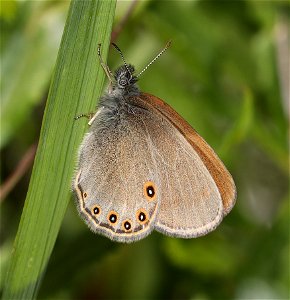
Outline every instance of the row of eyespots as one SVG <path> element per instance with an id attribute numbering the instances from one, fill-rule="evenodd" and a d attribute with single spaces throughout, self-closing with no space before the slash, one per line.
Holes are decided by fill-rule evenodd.
<path id="1" fill-rule="evenodd" d="M 146 199 L 150 202 L 155 200 L 156 198 L 156 189 L 155 184 L 151 181 L 149 181 L 144 184 L 143 188 L 143 192 Z M 136 213 L 136 218 L 139 223 L 139 224 L 143 225 L 144 224 L 149 220 L 148 215 L 145 209 L 139 209 Z M 119 217 L 117 212 L 113 211 L 110 211 L 107 217 L 109 223 L 114 226 L 118 221 Z M 126 219 L 126 220 L 122 222 L 122 228 L 127 232 L 131 231 L 132 226 L 132 222 L 130 219 Z M 101 207 L 97 205 L 92 208 L 92 213 L 97 216 L 101 213 Z M 88 195 L 85 191 L 83 194 L 83 199 L 85 200 L 88 196 Z"/>
<path id="2" fill-rule="evenodd" d="M 145 183 L 143 187 L 143 190 L 145 198 L 150 202 L 156 199 L 156 189 L 155 184 L 151 181 L 149 181 Z M 88 195 L 87 194 L 85 191 L 83 194 L 84 201 L 86 199 Z"/>
<path id="3" fill-rule="evenodd" d="M 140 224 L 142 225 L 149 221 L 148 215 L 145 209 L 141 208 L 136 213 L 136 218 L 139 223 Z M 110 211 L 107 216 L 107 219 L 109 223 L 113 226 L 117 224 L 119 217 L 118 213 L 114 211 Z M 132 229 L 132 222 L 130 219 L 126 219 L 126 220 L 122 222 L 122 229 L 128 232 Z M 100 206 L 97 205 L 93 207 L 92 212 L 95 216 L 100 215 L 101 211 L 101 210 Z"/>

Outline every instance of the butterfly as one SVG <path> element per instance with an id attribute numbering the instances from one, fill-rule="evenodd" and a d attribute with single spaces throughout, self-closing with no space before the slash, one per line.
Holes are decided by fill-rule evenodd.
<path id="1" fill-rule="evenodd" d="M 136 76 L 134 66 L 127 64 L 121 51 L 117 45 L 113 44 L 123 60 L 123 64 L 113 74 L 102 59 L 99 44 L 98 55 L 102 66 L 110 81 L 108 91 L 101 97 L 96 112 L 89 121 L 90 128 L 80 147 L 77 170 L 73 182 L 73 190 L 76 196 L 77 209 L 91 230 L 118 242 L 133 242 L 146 237 L 153 229 L 170 236 L 182 238 L 193 238 L 204 235 L 215 229 L 234 206 L 236 198 L 236 188 L 232 177 L 214 151 L 194 129 L 172 108 L 158 97 L 140 91 L 137 84 L 140 75 L 170 46 L 170 41 L 163 50 Z"/>

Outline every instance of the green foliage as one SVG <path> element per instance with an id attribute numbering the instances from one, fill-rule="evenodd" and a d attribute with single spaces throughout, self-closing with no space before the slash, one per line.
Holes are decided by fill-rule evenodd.
<path id="1" fill-rule="evenodd" d="M 78 127 L 73 120 L 79 111 L 88 111 L 93 107 L 94 99 L 100 95 L 104 77 L 99 71 L 100 67 L 96 62 L 97 52 L 96 37 L 103 44 L 104 53 L 107 53 L 116 2 L 103 2 L 99 1 L 83 2 L 74 1 L 71 4 L 63 36 L 46 106 L 37 153 L 23 212 L 14 245 L 7 277 L 4 288 L 4 299 L 21 299 L 36 298 L 38 288 L 57 237 L 70 196 L 71 177 L 74 169 L 74 159 L 85 128 L 85 123 L 80 123 Z M 33 65 L 31 58 L 37 59 L 34 48 L 32 52 L 27 50 L 31 57 L 26 61 L 26 66 Z M 32 68 L 32 73 L 38 76 L 38 70 Z M 15 100 L 15 94 L 11 93 L 11 99 Z M 30 44 L 31 50 L 37 44 Z M 29 80 L 27 77 L 22 80 Z M 22 90 L 21 86 L 18 91 Z"/>
<path id="2" fill-rule="evenodd" d="M 117 244 L 90 232 L 79 218 L 71 198 L 70 183 L 74 167 L 77 148 L 87 127 L 86 120 L 73 121 L 73 116 L 92 111 L 103 89 L 104 75 L 97 58 L 97 44 L 103 42 L 102 55 L 106 57 L 114 8 L 113 3 L 105 1 L 72 1 L 57 60 L 42 125 L 38 151 L 14 247 L 12 245 L 18 225 L 29 178 L 22 181 L 1 205 L 2 217 L 1 276 L 8 268 L 8 262 L 14 249 L 7 279 L 5 298 L 35 298 L 38 290 L 41 299 L 228 299 L 289 299 L 289 196 L 288 109 L 283 86 L 283 66 L 279 65 L 282 45 L 279 38 L 289 29 L 289 5 L 286 1 L 139 1 L 121 31 L 116 42 L 122 50 L 127 61 L 139 71 L 155 56 L 168 40 L 172 40 L 172 47 L 141 76 L 139 84 L 142 90 L 162 98 L 179 112 L 209 143 L 221 157 L 233 175 L 238 189 L 237 204 L 216 231 L 204 237 L 190 240 L 171 239 L 155 232 L 138 243 L 127 245 Z M 37 140 L 42 118 L 43 104 L 65 20 L 68 7 L 67 2 L 12 2 L 3 6 L 0 16 L 4 31 L 1 35 L 1 116 L 2 178 L 6 179 L 29 144 Z M 130 6 L 130 1 L 120 1 L 116 7 L 115 29 Z M 113 69 L 122 63 L 118 54 L 113 49 L 108 55 L 108 64 Z"/>

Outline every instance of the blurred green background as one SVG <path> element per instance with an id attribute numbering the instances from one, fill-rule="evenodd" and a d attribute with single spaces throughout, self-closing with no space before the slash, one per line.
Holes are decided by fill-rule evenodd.
<path id="1" fill-rule="evenodd" d="M 289 176 L 288 140 L 289 102 L 289 1 L 142 1 L 134 3 L 130 1 L 120 1 L 117 5 L 114 36 L 126 59 L 140 71 L 159 51 L 168 40 L 172 40 L 171 48 L 141 76 L 139 84 L 142 90 L 162 98 L 179 112 L 208 142 L 217 152 L 234 177 L 238 192 L 237 204 L 216 231 L 198 239 L 185 240 L 169 238 L 155 232 L 140 242 L 128 245 L 114 243 L 90 232 L 79 217 L 72 201 L 69 206 L 39 292 L 38 299 L 285 299 L 289 299 Z M 1 1 L 1 123 L 0 134 L 1 156 L 1 190 L 14 173 L 16 167 L 30 147 L 37 143 L 49 85 L 70 1 Z M 31 165 L 6 196 L 1 198 L 1 288 L 17 230 L 28 186 L 31 169 Z M 112 69 L 121 64 L 119 55 L 112 49 L 109 54 L 108 62 Z M 123 26 L 118 26 L 129 10 L 130 12 Z"/>

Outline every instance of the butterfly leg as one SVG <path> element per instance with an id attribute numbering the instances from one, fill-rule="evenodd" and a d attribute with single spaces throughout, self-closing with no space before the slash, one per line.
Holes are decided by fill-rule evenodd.
<path id="1" fill-rule="evenodd" d="M 74 120 L 77 120 L 83 117 L 85 117 L 89 119 L 90 121 L 92 119 L 95 114 L 95 112 L 91 112 L 86 114 L 81 114 L 75 117 L 74 116 Z"/>
<path id="2" fill-rule="evenodd" d="M 87 114 L 82 114 L 75 117 L 74 119 L 77 120 L 83 117 L 85 117 L 89 119 L 88 125 L 91 126 L 94 121 L 99 114 L 103 109 L 105 107 L 101 107 L 95 112 L 91 112 Z"/>

